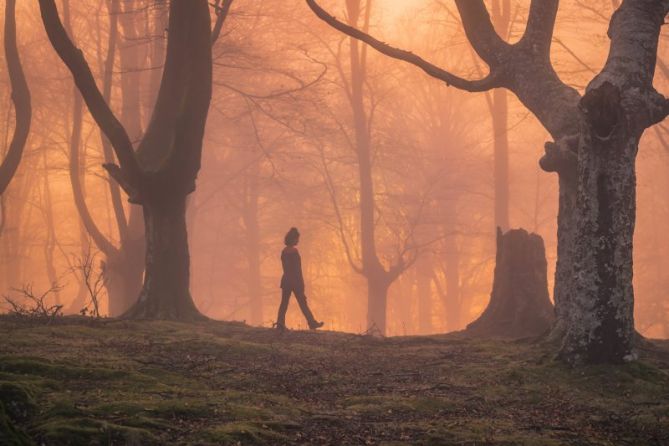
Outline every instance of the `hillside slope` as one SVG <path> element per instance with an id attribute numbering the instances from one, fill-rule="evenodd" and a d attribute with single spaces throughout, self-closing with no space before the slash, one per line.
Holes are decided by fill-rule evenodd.
<path id="1" fill-rule="evenodd" d="M 5 317 L 0 318 L 0 444 L 88 445 L 93 444 L 328 444 L 541 445 L 669 444 L 669 342 L 657 342 L 655 348 L 642 351 L 642 361 L 617 367 L 591 367 L 574 371 L 554 362 L 545 347 L 538 343 L 463 339 L 457 335 L 379 339 L 331 332 L 288 332 L 282 335 L 270 329 L 251 328 L 239 323 L 209 322 L 194 324 L 158 322 L 98 321 L 64 318 L 51 325 L 37 325 Z"/>

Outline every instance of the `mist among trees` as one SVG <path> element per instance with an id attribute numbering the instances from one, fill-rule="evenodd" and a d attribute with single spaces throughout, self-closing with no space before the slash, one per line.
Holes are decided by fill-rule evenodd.
<path id="1" fill-rule="evenodd" d="M 560 411 L 553 405 L 572 396 L 541 394 L 545 425 L 572 416 L 554 431 L 537 432 L 537 438 L 567 441 L 567 430 L 587 443 L 620 439 L 612 426 L 578 417 L 601 406 L 623 417 L 637 394 L 653 401 L 647 426 L 635 419 L 621 427 L 638 444 L 663 444 L 665 415 L 667 375 L 669 228 L 669 101 L 663 96 L 669 84 L 666 20 L 669 2 L 661 0 L 530 0 L 309 0 L 290 2 L 267 0 L 6 0 L 2 18 L 3 62 L 0 66 L 0 286 L 2 313 L 0 331 L 26 345 L 7 343 L 0 352 L 1 420 L 19 444 L 67 444 L 75 431 L 44 427 L 58 420 L 84 419 L 108 434 L 108 444 L 131 444 L 127 422 L 73 400 L 78 416 L 44 415 L 36 401 L 54 394 L 16 379 L 24 361 L 45 361 L 24 367 L 41 378 L 60 363 L 86 370 L 94 366 L 73 353 L 84 346 L 114 371 L 151 375 L 153 384 L 118 390 L 128 403 L 161 385 L 186 389 L 163 400 L 198 405 L 205 398 L 230 417 L 219 427 L 208 409 L 190 418 L 175 408 L 171 413 L 190 427 L 157 434 L 152 426 L 136 426 L 139 443 L 235 444 L 382 444 L 385 440 L 421 444 L 432 434 L 436 443 L 526 444 L 522 414 L 535 410 L 528 385 L 554 382 L 581 391 L 590 409 Z M 493 384 L 511 395 L 518 386 L 526 391 L 514 404 L 513 426 L 499 425 L 499 414 L 487 404 L 463 408 L 472 397 L 492 401 Z M 441 423 L 450 416 L 466 421 L 471 410 L 487 420 L 480 438 Z M 197 382 L 215 382 L 248 395 L 234 403 L 223 390 L 200 391 Z M 599 395 L 597 386 L 609 379 L 630 387 L 619 395 Z M 287 316 L 277 315 L 287 279 L 295 268 Z M 327 399 L 339 409 L 326 417 L 354 419 L 347 427 L 324 421 Z M 275 412 L 270 398 L 290 398 L 296 412 Z M 156 379 L 146 365 L 195 381 Z M 27 395 L 25 411 L 11 412 L 10 395 Z M 626 372 L 647 383 L 643 391 L 626 381 Z M 577 369 L 593 379 L 588 385 L 576 380 Z M 52 378 L 68 383 L 68 376 L 88 376 L 60 372 Z M 190 423 L 209 426 L 202 437 Z M 286 235 L 292 227 L 299 228 L 298 241 Z M 81 346 L 69 344 L 84 329 Z M 96 437 L 83 435 L 79 444 L 91 444 Z M 484 362 L 480 376 L 468 369 Z M 52 329 L 52 344 L 40 338 Z M 436 426 L 413 425 L 431 419 Z"/>

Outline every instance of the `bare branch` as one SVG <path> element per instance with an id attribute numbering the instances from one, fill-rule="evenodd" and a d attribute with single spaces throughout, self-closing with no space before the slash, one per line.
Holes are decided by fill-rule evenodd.
<path id="1" fill-rule="evenodd" d="M 227 18 L 229 14 L 230 8 L 234 0 L 222 0 L 222 6 L 221 4 L 221 0 L 217 0 L 215 4 L 212 4 L 215 8 L 217 19 L 212 31 L 212 35 L 211 39 L 212 45 L 216 42 L 220 35 L 223 25 Z"/>
<path id="2" fill-rule="evenodd" d="M 419 67 L 429 75 L 436 78 L 444 81 L 450 86 L 460 89 L 472 92 L 478 92 L 485 91 L 500 86 L 494 71 L 484 78 L 479 80 L 468 80 L 455 75 L 425 60 L 409 51 L 393 47 L 385 43 L 354 27 L 348 25 L 331 15 L 318 5 L 315 0 L 306 0 L 307 4 L 320 19 L 341 32 L 366 43 L 381 53 L 392 58 L 405 61 Z"/>

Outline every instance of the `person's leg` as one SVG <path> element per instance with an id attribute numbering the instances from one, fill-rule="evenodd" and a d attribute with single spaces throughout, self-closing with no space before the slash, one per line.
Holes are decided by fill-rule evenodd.
<path id="1" fill-rule="evenodd" d="M 277 328 L 285 328 L 285 318 L 289 302 L 290 296 L 293 290 L 287 289 L 282 288 L 282 297 L 278 312 L 277 321 Z"/>
<path id="2" fill-rule="evenodd" d="M 296 298 L 300 307 L 300 308 L 304 315 L 307 321 L 310 328 L 317 328 L 321 327 L 324 323 L 316 321 L 307 303 L 307 298 L 304 292 L 305 291 L 297 290 L 295 292 Z"/>

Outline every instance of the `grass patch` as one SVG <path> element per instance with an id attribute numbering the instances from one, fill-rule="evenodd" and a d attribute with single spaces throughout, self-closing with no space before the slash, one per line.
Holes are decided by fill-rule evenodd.
<path id="1" fill-rule="evenodd" d="M 559 444 L 669 444 L 669 343 L 662 343 L 656 352 L 646 351 L 641 361 L 620 366 L 571 369 L 553 361 L 550 349 L 535 343 L 463 338 L 449 335 L 379 339 L 335 333 L 293 331 L 279 337 L 274 331 L 218 322 L 195 323 L 107 321 L 91 324 L 84 320 L 65 318 L 46 328 L 0 317 L 0 335 L 4 340 L 0 353 L 0 444 L 16 445 L 39 444 L 169 444 L 173 445 L 234 444 L 311 444 L 460 445 L 476 444 L 553 446 Z"/>

